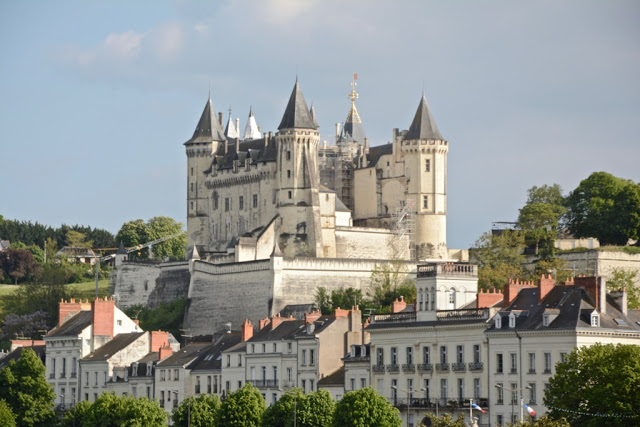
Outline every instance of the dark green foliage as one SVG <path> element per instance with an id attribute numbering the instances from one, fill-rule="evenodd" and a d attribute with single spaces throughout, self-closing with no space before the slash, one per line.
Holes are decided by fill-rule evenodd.
<path id="1" fill-rule="evenodd" d="M 131 396 L 119 397 L 111 393 L 103 393 L 91 404 L 81 402 L 73 413 L 64 417 L 63 426 L 73 426 L 92 427 L 96 426 L 107 427 L 154 427 L 167 426 L 167 414 L 157 401 L 146 398 L 136 398 Z"/>
<path id="2" fill-rule="evenodd" d="M 71 293 L 68 287 L 64 285 L 50 284 L 24 283 L 19 285 L 17 289 L 13 294 L 4 296 L 0 302 L 2 305 L 2 311 L 8 314 L 14 314 L 19 316 L 32 314 L 40 311 L 45 313 L 44 317 L 47 327 L 43 329 L 51 329 L 58 322 L 58 307 L 60 300 L 71 298 Z"/>
<path id="3" fill-rule="evenodd" d="M 45 367 L 32 349 L 24 349 L 18 361 L 12 361 L 0 371 L 0 400 L 4 400 L 10 407 L 19 426 L 33 426 L 50 425 L 55 422 L 55 414 L 53 410 L 55 394 L 45 377 Z"/>
<path id="4" fill-rule="evenodd" d="M 82 427 L 85 423 L 86 414 L 88 413 L 91 408 L 92 404 L 89 402 L 84 400 L 79 402 L 68 411 L 65 414 L 61 422 L 61 427 Z"/>
<path id="5" fill-rule="evenodd" d="M 122 242 L 128 248 L 155 240 L 159 238 L 175 234 L 181 233 L 183 228 L 183 224 L 175 221 L 173 218 L 161 216 L 151 218 L 146 224 L 142 219 L 125 222 L 116 236 L 117 242 Z M 186 253 L 186 232 L 183 235 L 160 243 L 153 247 L 153 257 L 157 259 L 165 259 L 184 260 Z M 130 259 L 147 259 L 149 256 L 149 248 L 144 248 L 130 254 Z"/>
<path id="6" fill-rule="evenodd" d="M 640 235 L 640 185 L 632 181 L 619 178 L 605 172 L 595 172 L 587 178 L 580 182 L 579 186 L 567 197 L 566 204 L 568 211 L 567 215 L 569 228 L 576 237 L 595 237 L 599 239 L 601 245 L 626 245 L 629 239 L 638 239 Z"/>
<path id="7" fill-rule="evenodd" d="M 197 397 L 191 396 L 181 402 L 179 406 L 173 411 L 172 416 L 173 426 L 186 427 L 190 425 L 192 427 L 206 427 L 215 425 L 218 410 L 220 409 L 221 403 L 217 395 L 209 394 L 203 394 Z"/>
<path id="8" fill-rule="evenodd" d="M 582 347 L 575 350 L 566 357 L 565 362 L 557 363 L 555 375 L 549 379 L 549 388 L 544 397 L 544 403 L 549 409 L 548 415 L 554 419 L 566 418 L 571 425 L 596 427 L 605 424 L 611 426 L 622 426 L 635 425 L 639 418 L 607 417 L 580 414 L 579 412 L 590 414 L 614 414 L 640 417 L 640 358 L 640 347 L 635 345 L 606 345 L 596 344 L 590 347 Z"/>
<path id="9" fill-rule="evenodd" d="M 266 405 L 264 399 L 258 389 L 247 383 L 240 389 L 228 395 L 222 404 L 217 416 L 217 425 L 233 427 L 256 427 L 261 426 L 263 413 L 266 411 Z"/>
<path id="10" fill-rule="evenodd" d="M 13 279 L 13 282 L 17 284 L 21 280 L 28 280 L 34 277 L 40 269 L 40 265 L 36 261 L 30 251 L 23 249 L 16 249 L 10 248 L 0 253 L 0 279 L 5 278 L 5 280 L 9 278 Z"/>
<path id="11" fill-rule="evenodd" d="M 140 320 L 140 327 L 144 330 L 161 330 L 170 332 L 176 337 L 180 337 L 180 329 L 182 326 L 186 304 L 186 299 L 178 299 L 169 303 L 161 304 L 157 309 L 150 309 L 144 306 L 138 305 L 127 308 L 125 312 L 129 317 Z"/>
<path id="12" fill-rule="evenodd" d="M 15 416 L 11 408 L 4 400 L 0 400 L 0 427 L 15 427 L 16 425 Z"/>
<path id="13" fill-rule="evenodd" d="M 505 230 L 500 234 L 484 233 L 476 242 L 473 248 L 470 249 L 470 254 L 474 262 L 479 263 L 478 280 L 478 284 L 480 288 L 487 289 L 495 288 L 500 289 L 507 283 L 510 278 L 524 278 L 526 275 L 521 265 L 524 259 L 521 253 L 525 246 L 524 233 L 518 230 Z"/>
<path id="14" fill-rule="evenodd" d="M 520 211 L 518 221 L 519 228 L 524 231 L 527 245 L 534 245 L 539 258 L 546 261 L 550 261 L 554 259 L 555 255 L 555 241 L 558 230 L 566 212 L 562 190 L 559 185 L 555 184 L 552 186 L 544 185 L 540 187 L 535 186 L 528 190 L 528 199 L 525 205 Z"/>
<path id="15" fill-rule="evenodd" d="M 294 424 L 294 407 L 296 416 L 296 425 L 300 427 L 322 427 L 332 425 L 335 408 L 335 402 L 329 392 L 325 390 L 320 390 L 308 394 L 304 394 L 301 389 L 295 388 L 286 393 L 273 405 L 267 408 L 263 416 L 262 427 L 292 427 Z"/>
<path id="16" fill-rule="evenodd" d="M 427 413 L 425 418 L 431 419 L 431 427 L 466 427 L 467 425 L 464 420 L 466 414 L 459 414 L 456 420 L 454 420 L 451 414 L 445 414 L 441 416 L 437 417 L 435 414 Z"/>
<path id="17" fill-rule="evenodd" d="M 341 401 L 337 403 L 335 412 L 333 425 L 336 427 L 351 426 L 356 427 L 400 427 L 402 424 L 398 410 L 390 402 L 371 387 L 367 387 L 359 390 L 346 393 Z"/>
<path id="18" fill-rule="evenodd" d="M 54 240 L 59 248 L 66 245 L 67 233 L 70 230 L 74 230 L 84 234 L 88 240 L 92 240 L 96 248 L 116 247 L 114 236 L 107 230 L 78 225 L 69 226 L 64 224 L 57 228 L 46 226 L 37 222 L 33 223 L 29 221 L 5 220 L 0 222 L 0 238 L 12 241 L 19 241 L 27 245 L 34 244 L 44 249 L 45 241 L 49 238 Z"/>

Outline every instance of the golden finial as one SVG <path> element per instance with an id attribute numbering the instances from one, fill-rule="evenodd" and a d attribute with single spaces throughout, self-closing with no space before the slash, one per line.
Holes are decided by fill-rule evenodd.
<path id="1" fill-rule="evenodd" d="M 357 73 L 354 73 L 353 76 L 353 80 L 351 84 L 352 88 L 351 92 L 348 97 L 351 99 L 352 103 L 355 103 L 355 101 L 358 97 L 358 93 L 355 90 L 356 85 L 357 87 L 357 80 L 358 76 Z"/>

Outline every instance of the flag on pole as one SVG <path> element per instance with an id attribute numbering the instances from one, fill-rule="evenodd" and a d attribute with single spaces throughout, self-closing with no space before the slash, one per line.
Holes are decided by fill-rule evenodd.
<path id="1" fill-rule="evenodd" d="M 527 410 L 532 417 L 535 417 L 536 413 L 535 410 L 528 406 L 529 405 L 524 404 L 525 409 Z"/>
<path id="2" fill-rule="evenodd" d="M 474 403 L 472 403 L 472 408 L 475 409 L 479 410 L 480 411 L 485 414 L 486 414 L 486 411 L 481 408 L 481 407 Z"/>

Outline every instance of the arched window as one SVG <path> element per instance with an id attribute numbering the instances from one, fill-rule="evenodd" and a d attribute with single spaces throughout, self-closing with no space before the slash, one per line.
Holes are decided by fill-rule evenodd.
<path id="1" fill-rule="evenodd" d="M 449 291 L 449 309 L 451 310 L 455 309 L 456 305 L 456 292 L 455 288 L 451 288 Z"/>
<path id="2" fill-rule="evenodd" d="M 431 295 L 432 296 L 431 301 L 431 310 L 435 310 L 436 308 L 436 289 L 434 288 L 432 288 Z"/>
<path id="3" fill-rule="evenodd" d="M 425 305 L 425 310 L 429 310 L 429 292 L 427 291 L 425 292 L 426 296 Z"/>

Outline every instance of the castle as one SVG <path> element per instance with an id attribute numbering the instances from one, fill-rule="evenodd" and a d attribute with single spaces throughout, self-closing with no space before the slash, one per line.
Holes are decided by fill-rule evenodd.
<path id="1" fill-rule="evenodd" d="M 359 288 L 366 292 L 371 283 L 371 271 L 385 264 L 400 265 L 409 277 L 415 277 L 417 262 L 464 261 L 467 256 L 465 251 L 449 249 L 446 244 L 446 176 L 448 144 L 438 129 L 423 94 L 409 130 L 394 129 L 391 142 L 370 148 L 356 105 L 355 79 L 350 94 L 351 106 L 344 124 L 336 126 L 336 144 L 332 146 L 320 141 L 319 127 L 314 109 L 308 107 L 297 79 L 277 131 L 261 133 L 251 111 L 242 139 L 238 122 L 230 116 L 225 129 L 222 114 L 216 114 L 210 95 L 192 137 L 185 144 L 187 159 L 187 221 L 188 261 L 152 267 L 124 263 L 118 272 L 115 292 L 119 295 L 120 305 L 145 304 L 186 296 L 188 302 L 184 322 L 191 334 L 208 334 L 227 323 L 240 324 L 246 316 L 253 321 L 275 314 L 288 305 L 312 303 L 318 286 L 330 290 L 345 287 Z M 180 278 L 182 285 L 175 288 L 166 277 Z M 187 268 L 188 284 L 184 283 Z"/>

